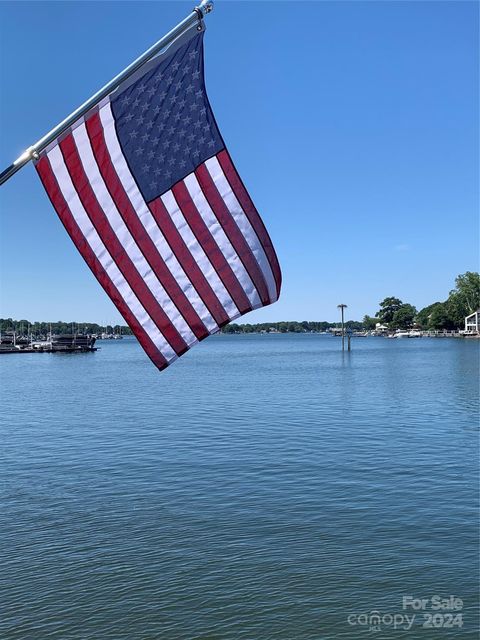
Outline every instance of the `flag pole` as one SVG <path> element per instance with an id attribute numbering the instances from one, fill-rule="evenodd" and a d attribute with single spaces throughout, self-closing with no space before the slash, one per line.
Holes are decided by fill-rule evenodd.
<path id="1" fill-rule="evenodd" d="M 31 160 L 37 157 L 40 152 L 74 123 L 79 118 L 86 113 L 98 102 L 108 95 L 125 80 L 138 70 L 143 64 L 171 43 L 191 26 L 213 10 L 213 0 L 202 0 L 198 6 L 194 8 L 192 12 L 162 38 L 152 46 L 96 93 L 73 112 L 48 133 L 30 147 L 0 174 L 0 186 L 4 183 Z"/>

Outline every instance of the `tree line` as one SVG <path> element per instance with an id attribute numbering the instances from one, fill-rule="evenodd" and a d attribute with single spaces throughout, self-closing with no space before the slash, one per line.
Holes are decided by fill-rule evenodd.
<path id="1" fill-rule="evenodd" d="M 451 290 L 448 298 L 444 301 L 438 301 L 431 304 L 418 311 L 412 304 L 403 302 L 395 297 L 387 297 L 380 304 L 379 309 L 374 317 L 366 315 L 363 320 L 364 329 L 374 329 L 378 322 L 385 325 L 390 329 L 406 329 L 417 327 L 423 330 L 452 330 L 464 328 L 464 318 L 480 308 L 480 276 L 478 272 L 467 272 L 455 278 L 455 288 Z"/>
<path id="2" fill-rule="evenodd" d="M 452 330 L 464 328 L 464 318 L 480 308 L 480 276 L 478 272 L 467 272 L 455 278 L 455 288 L 451 290 L 447 300 L 435 302 L 418 311 L 414 305 L 404 302 L 395 296 L 388 297 L 379 303 L 379 308 L 374 316 L 365 315 L 362 322 L 354 321 L 347 321 L 345 325 L 347 329 L 356 330 L 374 330 L 379 323 L 391 329 L 408 329 L 415 327 L 424 330 Z M 304 322 L 290 321 L 292 322 L 275 322 L 251 324 L 240 324 L 232 323 L 223 328 L 223 333 L 245 333 L 277 331 L 281 333 L 322 332 L 339 326 L 339 323 L 302 321 Z"/>
<path id="3" fill-rule="evenodd" d="M 338 327 L 338 323 L 322 321 L 283 321 L 279 322 L 270 322 L 251 324 L 243 324 L 231 323 L 225 326 L 222 330 L 223 333 L 231 334 L 232 333 L 248 333 L 269 332 L 290 333 L 323 332 L 333 328 Z M 346 329 L 357 330 L 362 330 L 363 326 L 362 322 L 352 320 L 345 322 Z"/>
<path id="4" fill-rule="evenodd" d="M 121 325 L 101 325 L 94 323 L 76 323 L 60 321 L 52 322 L 32 322 L 25 319 L 19 320 L 15 320 L 11 318 L 0 318 L 0 331 L 4 333 L 16 331 L 16 333 L 26 335 L 30 333 L 34 335 L 48 335 L 50 331 L 54 334 L 72 334 L 76 333 L 87 334 L 99 334 L 104 333 L 111 334 L 132 335 L 131 329 L 127 326 Z"/>
<path id="5" fill-rule="evenodd" d="M 480 308 L 480 276 L 478 272 L 467 272 L 458 276 L 455 281 L 455 287 L 450 293 L 447 300 L 435 302 L 418 311 L 413 304 L 403 302 L 398 298 L 391 296 L 383 300 L 374 316 L 366 315 L 362 322 L 350 320 L 345 323 L 346 328 L 354 331 L 374 329 L 379 322 L 391 329 L 408 329 L 415 326 L 424 330 L 451 330 L 463 328 L 465 317 Z M 50 332 L 67 334 L 76 333 L 94 334 L 109 333 L 120 333 L 124 335 L 132 335 L 130 327 L 123 325 L 100 325 L 95 323 L 37 322 L 9 318 L 0 320 L 0 332 L 15 332 L 25 334 L 46 335 Z M 338 326 L 338 323 L 322 321 L 282 321 L 251 324 L 231 323 L 222 328 L 222 333 L 239 333 L 269 332 L 290 333 L 323 332 Z"/>

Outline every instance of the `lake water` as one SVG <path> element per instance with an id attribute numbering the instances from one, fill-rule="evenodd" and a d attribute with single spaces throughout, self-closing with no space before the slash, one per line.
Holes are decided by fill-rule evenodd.
<path id="1" fill-rule="evenodd" d="M 339 339 L 318 335 L 243 335 L 211 337 L 162 373 L 158 373 L 133 339 L 100 343 L 96 354 L 3 356 L 1 360 L 2 421 L 1 598 L 0 639 L 37 640 L 56 638 L 63 640 L 319 640 L 343 638 L 475 638 L 478 625 L 477 486 L 478 442 L 478 342 L 458 339 L 387 340 L 380 338 L 354 339 L 352 353 L 341 353 Z M 424 609 L 402 608 L 403 596 L 429 599 L 434 596 L 462 598 L 462 608 L 434 611 L 430 599 Z M 379 611 L 381 632 L 370 628 L 366 615 Z M 401 630 L 399 616 L 416 614 L 409 631 Z"/>

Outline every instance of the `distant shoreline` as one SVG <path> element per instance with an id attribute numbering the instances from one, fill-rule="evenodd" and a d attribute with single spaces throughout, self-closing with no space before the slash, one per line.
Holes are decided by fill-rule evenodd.
<path id="1" fill-rule="evenodd" d="M 0 334 L 15 332 L 19 335 L 45 335 L 50 333 L 63 334 L 87 334 L 99 337 L 103 334 L 124 336 L 133 335 L 131 330 L 127 325 L 109 324 L 102 325 L 90 322 L 39 321 L 33 322 L 26 319 L 17 320 L 10 318 L 0 318 Z M 301 333 L 310 332 L 321 333 L 331 329 L 339 329 L 339 323 L 323 321 L 279 321 L 275 322 L 248 324 L 230 323 L 221 329 L 221 333 L 251 333 L 256 332 Z M 364 330 L 363 322 L 350 320 L 345 323 L 345 328 L 354 331 Z"/>
<path id="2" fill-rule="evenodd" d="M 117 339 L 134 335 L 127 325 L 100 325 L 96 323 L 80 322 L 31 322 L 27 320 L 0 319 L 0 343 L 13 338 L 22 340 L 45 339 L 53 334 L 64 335 L 91 336 L 98 340 Z M 308 334 L 342 336 L 342 324 L 324 321 L 280 321 L 273 322 L 250 324 L 241 324 L 231 323 L 223 327 L 219 333 L 226 335 Z M 377 325 L 376 329 L 367 328 L 362 322 L 350 320 L 345 322 L 344 329 L 345 335 L 357 338 L 365 337 L 410 338 L 430 337 L 479 338 L 480 334 L 459 329 L 448 330 L 444 329 L 432 330 L 415 327 L 408 329 L 395 329 L 382 325 Z"/>
<path id="3" fill-rule="evenodd" d="M 56 334 L 52 332 L 45 335 L 22 334 L 13 331 L 0 334 L 0 355 L 18 353 L 78 353 L 93 352 L 97 350 L 95 343 L 99 341 L 120 340 L 127 338 L 137 339 L 133 334 L 125 335 L 110 333 L 93 334 L 73 333 Z M 231 335 L 237 336 L 296 335 L 319 335 L 339 338 L 344 337 L 343 348 L 347 347 L 350 352 L 352 337 L 356 339 L 377 337 L 391 339 L 438 338 L 445 338 L 480 339 L 480 333 L 468 333 L 461 331 L 438 330 L 384 331 L 350 331 L 343 333 L 341 329 L 335 328 L 324 331 L 292 331 L 286 330 L 282 331 L 274 330 L 218 332 L 212 336 Z"/>

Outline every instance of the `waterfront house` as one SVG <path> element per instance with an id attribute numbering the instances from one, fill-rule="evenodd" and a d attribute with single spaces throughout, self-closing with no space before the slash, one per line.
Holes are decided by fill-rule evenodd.
<path id="1" fill-rule="evenodd" d="M 471 314 L 465 317 L 465 333 L 471 334 L 474 333 L 478 334 L 480 330 L 480 308 L 478 310 Z"/>

